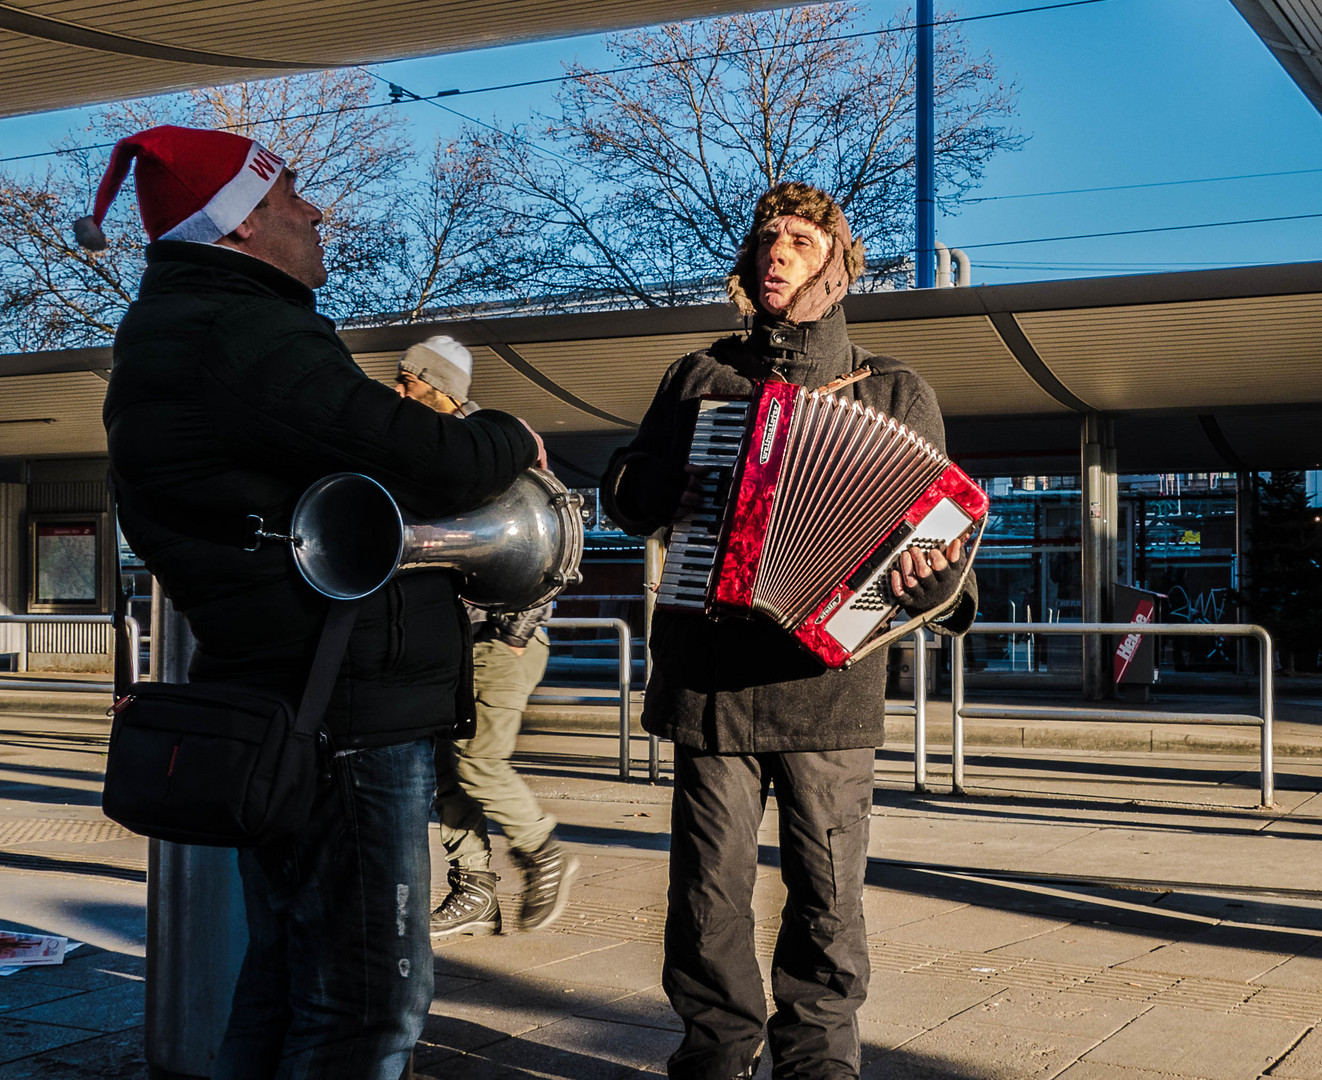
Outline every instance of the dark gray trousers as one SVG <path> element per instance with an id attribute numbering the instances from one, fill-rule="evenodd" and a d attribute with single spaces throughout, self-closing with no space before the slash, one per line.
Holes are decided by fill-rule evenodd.
<path id="1" fill-rule="evenodd" d="M 856 1013 L 866 996 L 870 971 L 861 905 L 873 784 L 874 749 L 741 755 L 704 754 L 676 745 L 668 906 L 663 985 L 685 1028 L 683 1042 L 669 1060 L 668 1075 L 676 1080 L 728 1080 L 753 1061 L 765 1027 L 776 1080 L 838 1080 L 859 1075 L 859 1042 Z M 772 962 L 773 1015 L 767 1020 L 763 981 L 755 955 L 752 898 L 758 859 L 757 833 L 772 785 L 778 802 L 781 873 L 788 892 Z"/>

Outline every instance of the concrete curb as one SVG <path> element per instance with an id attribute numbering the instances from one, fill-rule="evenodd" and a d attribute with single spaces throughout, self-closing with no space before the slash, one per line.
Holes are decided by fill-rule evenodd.
<path id="1" fill-rule="evenodd" d="M 1202 753 L 1257 756 L 1261 753 L 1257 729 L 1241 726 L 1100 723 L 1045 720 L 970 720 L 965 723 L 965 745 L 970 748 L 1060 749 L 1147 753 Z M 584 734 L 619 735 L 619 709 L 615 703 L 539 702 L 528 705 L 523 727 L 528 734 Z M 110 694 L 67 692 L 56 693 L 0 692 L 0 716 L 54 716 L 103 721 L 108 734 Z M 1322 725 L 1284 719 L 1279 710 L 1273 739 L 1275 755 L 1285 758 L 1322 757 Z M 927 741 L 930 748 L 948 751 L 951 743 L 950 702 L 937 700 L 929 704 Z M 886 722 L 887 745 L 913 745 L 914 723 L 912 716 L 889 715 Z M 642 694 L 631 694 L 631 734 L 636 737 L 646 737 L 640 725 Z M 905 701 L 892 701 L 890 707 L 907 705 Z"/>
<path id="2" fill-rule="evenodd" d="M 1257 728 L 1232 726 L 1103 724 L 1099 723 L 1007 720 L 965 722 L 965 743 L 968 748 L 1062 749 L 1141 753 L 1192 753 L 1260 756 L 1261 744 Z M 619 713 L 617 707 L 529 705 L 522 729 L 529 734 L 561 733 L 619 735 Z M 1278 722 L 1274 734 L 1274 753 L 1279 757 L 1322 757 L 1322 728 L 1315 732 L 1302 725 Z M 929 748 L 948 751 L 952 745 L 949 703 L 943 703 L 944 709 L 935 716 L 929 714 L 927 741 Z M 886 722 L 886 746 L 914 744 L 914 718 L 889 715 Z M 646 736 L 639 723 L 640 707 L 631 708 L 631 735 L 641 738 Z"/>

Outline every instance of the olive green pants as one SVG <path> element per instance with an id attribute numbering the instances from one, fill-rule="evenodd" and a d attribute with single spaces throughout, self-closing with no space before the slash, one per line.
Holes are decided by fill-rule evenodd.
<path id="1" fill-rule="evenodd" d="M 496 640 L 477 642 L 474 647 L 474 681 L 476 705 L 476 733 L 470 740 L 437 741 L 435 756 L 437 790 L 435 801 L 442 841 L 451 864 L 467 870 L 489 870 L 491 850 L 487 829 L 487 818 L 499 825 L 514 849 L 528 854 L 540 848 L 555 827 L 555 819 L 545 813 L 527 786 L 510 765 L 527 700 L 544 675 L 550 648 L 544 629 L 539 629 L 522 654 Z"/>

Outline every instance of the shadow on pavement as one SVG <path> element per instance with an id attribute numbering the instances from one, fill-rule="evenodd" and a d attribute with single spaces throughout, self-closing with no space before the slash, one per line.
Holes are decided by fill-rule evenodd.
<path id="1" fill-rule="evenodd" d="M 1260 811 L 1242 808 L 1214 808 L 1174 802 L 1140 802 L 1122 797 L 1046 796 L 1016 791 L 977 792 L 961 795 L 900 792 L 879 788 L 874 791 L 873 805 L 955 819 L 963 817 L 1073 826 L 1118 827 L 1117 811 L 1142 815 L 1141 829 L 1229 837 L 1258 836 L 1270 824 L 1272 837 L 1307 840 L 1322 840 L 1322 821 L 1303 823 L 1292 829 L 1289 818 L 1285 823 Z M 1217 822 L 1190 820 L 1193 814 L 1216 812 Z M 1164 816 L 1170 820 L 1153 820 Z"/>

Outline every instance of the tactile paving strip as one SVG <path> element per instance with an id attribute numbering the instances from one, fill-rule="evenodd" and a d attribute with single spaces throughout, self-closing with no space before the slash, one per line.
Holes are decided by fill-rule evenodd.
<path id="1" fill-rule="evenodd" d="M 107 820 L 31 819 L 18 819 L 0 824 L 0 846 L 31 843 L 38 841 L 53 841 L 67 843 L 96 843 L 133 837 L 133 833 L 119 825 Z"/>
<path id="2" fill-rule="evenodd" d="M 649 908 L 623 912 L 617 905 L 571 899 L 560 919 L 552 928 L 556 932 L 606 937 L 627 941 L 634 941 L 660 944 L 663 940 L 664 928 L 664 912 L 658 913 Z M 503 910 L 518 911 L 518 893 L 507 895 L 501 893 L 499 897 Z"/>
<path id="3" fill-rule="evenodd" d="M 1263 987 L 1235 1011 L 1242 1014 L 1289 1021 L 1304 1020 L 1314 1024 L 1322 1022 L 1322 995 L 1316 992 L 1273 987 Z"/>

